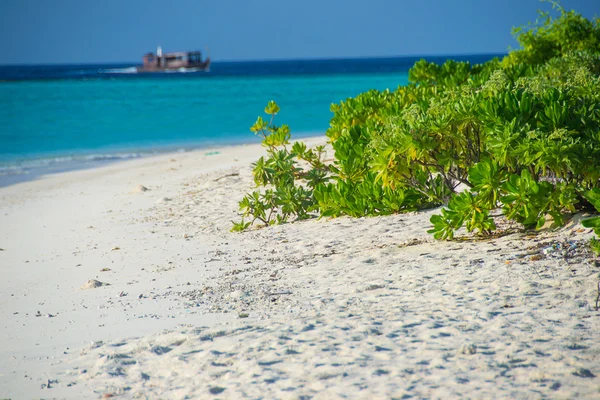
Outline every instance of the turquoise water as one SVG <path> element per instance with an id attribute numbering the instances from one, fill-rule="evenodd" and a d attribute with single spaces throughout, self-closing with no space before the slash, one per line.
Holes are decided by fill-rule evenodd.
<path id="1" fill-rule="evenodd" d="M 41 174 L 94 166 L 113 160 L 139 157 L 160 152 L 260 141 L 248 130 L 269 100 L 275 100 L 282 109 L 275 122 L 288 124 L 296 138 L 325 133 L 331 117 L 330 105 L 371 89 L 394 89 L 407 83 L 407 72 L 417 58 L 401 57 L 388 59 L 306 60 L 214 63 L 209 73 L 186 73 L 137 74 L 131 65 L 108 66 L 104 65 L 0 66 L 0 186 L 34 178 Z M 478 63 L 491 59 L 494 55 L 475 55 L 452 58 Z M 444 62 L 446 56 L 429 59 L 434 62 Z"/>
<path id="2" fill-rule="evenodd" d="M 249 129 L 270 99 L 275 101 L 282 107 L 276 122 L 289 124 L 293 132 L 306 135 L 325 132 L 331 115 L 329 105 L 366 90 L 393 88 L 406 83 L 406 74 L 383 75 L 362 75 L 282 77 L 222 77 L 211 79 L 180 78 L 176 79 L 135 79 L 28 81 L 4 83 L 0 85 L 0 98 L 11 99 L 0 110 L 0 123 L 6 128 L 0 135 L 0 159 L 5 161 L 54 155 L 72 155 L 81 153 L 127 151 L 170 146 L 201 146 L 250 141 L 254 139 Z"/>
<path id="3" fill-rule="evenodd" d="M 408 80 L 405 72 L 400 74 L 372 75 L 249 77 L 219 77 L 211 79 L 184 77 L 173 79 L 114 79 L 30 81 L 8 82 L 0 84 L 0 98 L 7 102 L 0 109 L 0 126 L 4 127 L 0 134 L 0 186 L 31 179 L 41 174 L 95 166 L 108 161 L 138 157 L 164 151 L 259 141 L 249 130 L 269 100 L 276 100 L 282 109 L 275 122 L 289 124 L 294 138 L 325 133 L 331 116 L 330 104 L 370 89 L 395 88 Z"/>

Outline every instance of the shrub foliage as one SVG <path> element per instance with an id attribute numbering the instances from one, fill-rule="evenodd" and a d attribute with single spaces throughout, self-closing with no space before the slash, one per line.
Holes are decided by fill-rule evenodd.
<path id="1" fill-rule="evenodd" d="M 522 48 L 510 52 L 506 57 L 475 65 L 450 60 L 440 65 L 421 60 L 409 70 L 409 84 L 392 91 L 369 91 L 331 106 L 333 116 L 326 134 L 334 151 L 334 161 L 327 165 L 323 160 L 324 148 L 308 149 L 301 143 L 289 144 L 290 130 L 286 125 L 274 126 L 273 119 L 279 109 L 272 101 L 264 110 L 272 118 L 268 123 L 260 117 L 251 130 L 262 137 L 268 156 L 254 163 L 254 180 L 261 189 L 247 195 L 239 204 L 246 220 L 234 224 L 234 230 L 242 230 L 255 221 L 268 225 L 307 217 L 313 213 L 323 216 L 349 215 L 356 217 L 412 211 L 447 204 L 440 214 L 432 216 L 430 233 L 439 239 L 452 239 L 456 230 L 464 226 L 469 231 L 488 234 L 497 228 L 490 211 L 500 208 L 506 217 L 530 228 L 563 225 L 567 215 L 581 209 L 600 209 L 600 20 L 590 21 L 574 11 L 567 11 L 552 3 L 558 15 L 555 19 L 548 13 L 541 13 L 537 23 L 513 30 Z M 599 217 L 583 221 L 600 235 Z M 591 243 L 600 252 L 600 241 Z"/>
<path id="2" fill-rule="evenodd" d="M 315 149 L 307 149 L 306 145 L 298 141 L 290 146 L 290 128 L 286 125 L 276 126 L 273 121 L 280 108 L 272 100 L 265 108 L 265 113 L 271 117 L 268 123 L 260 116 L 250 130 L 261 137 L 263 146 L 267 148 L 267 157 L 261 157 L 253 166 L 253 176 L 257 187 L 266 187 L 263 191 L 257 190 L 245 196 L 239 203 L 243 216 L 241 222 L 234 222 L 232 231 L 240 231 L 245 229 L 257 220 L 266 225 L 280 224 L 286 222 L 291 218 L 304 219 L 308 217 L 308 212 L 312 210 L 315 205 L 314 188 L 328 180 L 328 168 L 323 162 L 324 150 L 322 146 Z M 304 168 L 299 165 L 300 160 L 309 166 Z M 248 217 L 252 217 L 250 221 L 243 220 Z"/>

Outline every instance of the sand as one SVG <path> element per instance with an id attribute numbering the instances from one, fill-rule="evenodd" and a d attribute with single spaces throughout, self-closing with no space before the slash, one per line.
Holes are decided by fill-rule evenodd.
<path id="1" fill-rule="evenodd" d="M 288 399 L 371 398 L 600 398 L 600 313 L 595 306 L 600 276 L 600 261 L 584 246 L 592 234 L 578 223 L 579 215 L 558 231 L 525 232 L 505 222 L 500 224 L 502 234 L 490 241 L 460 233 L 461 240 L 439 243 L 426 233 L 433 210 L 375 218 L 314 219 L 240 233 L 230 233 L 231 220 L 239 220 L 237 202 L 252 188 L 251 165 L 264 151 L 258 144 L 137 159 L 95 169 L 58 174 L 0 189 L 0 360 L 0 398 L 214 398 L 277 398 Z M 308 143 L 325 143 L 324 138 L 313 138 Z"/>

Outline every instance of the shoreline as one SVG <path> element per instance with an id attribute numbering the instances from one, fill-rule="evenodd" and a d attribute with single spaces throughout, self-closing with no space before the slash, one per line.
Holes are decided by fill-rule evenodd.
<path id="1" fill-rule="evenodd" d="M 0 160 L 0 188 L 37 179 L 44 176 L 80 170 L 98 168 L 118 162 L 146 158 L 171 154 L 175 155 L 183 153 L 208 152 L 217 149 L 257 144 L 261 141 L 250 133 L 246 139 L 241 138 L 218 142 L 184 142 L 172 144 L 107 148 L 92 150 L 67 151 L 50 154 L 26 155 L 9 159 Z M 322 133 L 310 132 L 300 133 L 294 133 L 293 140 L 303 140 L 322 136 Z"/>
<path id="2" fill-rule="evenodd" d="M 574 220 L 557 231 L 523 232 L 503 225 L 506 235 L 488 241 L 469 236 L 453 242 L 438 242 L 426 233 L 433 210 L 371 218 L 313 219 L 239 233 L 230 233 L 231 221 L 237 219 L 237 203 L 253 186 L 250 164 L 265 152 L 259 144 L 221 147 L 210 156 L 204 151 L 165 154 L 64 173 L 0 188 L 0 273 L 0 318 L 5 338 L 1 344 L 0 397 L 98 398 L 107 395 L 143 398 L 251 398 L 258 397 L 297 398 L 302 396 L 363 398 L 416 397 L 535 398 L 595 398 L 600 390 L 600 312 L 594 309 L 600 264 L 584 247 L 591 234 Z M 324 136 L 305 140 L 309 146 L 326 142 Z M 91 279 L 110 285 L 87 288 Z"/>

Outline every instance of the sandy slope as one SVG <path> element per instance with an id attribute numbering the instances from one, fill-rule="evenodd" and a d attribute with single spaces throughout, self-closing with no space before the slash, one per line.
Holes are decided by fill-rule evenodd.
<path id="1" fill-rule="evenodd" d="M 108 394 L 126 398 L 576 398 L 599 398 L 600 394 L 600 312 L 595 310 L 600 264 L 583 246 L 591 234 L 573 221 L 559 231 L 526 234 L 504 224 L 505 235 L 493 240 L 433 241 L 426 232 L 432 211 L 378 218 L 311 220 L 236 234 L 230 233 L 231 220 L 237 219 L 237 202 L 252 186 L 250 162 L 263 152 L 258 145 L 141 159 L 98 169 L 64 174 L 0 189 L 0 313 L 3 337 L 0 347 L 0 398 L 97 398 Z M 92 278 L 111 285 L 84 290 L 78 289 Z M 151 190 L 139 191 L 140 184 Z"/>

